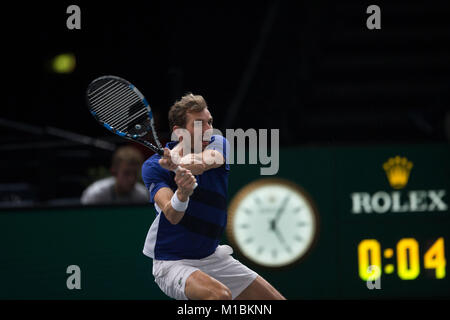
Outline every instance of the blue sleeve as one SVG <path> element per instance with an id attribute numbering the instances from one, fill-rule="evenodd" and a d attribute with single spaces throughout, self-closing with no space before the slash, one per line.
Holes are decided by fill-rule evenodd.
<path id="1" fill-rule="evenodd" d="M 211 142 L 206 148 L 206 149 L 215 150 L 221 153 L 225 160 L 226 165 L 225 166 L 228 171 L 229 169 L 229 153 L 230 147 L 229 143 L 226 138 L 220 135 L 213 135 L 211 138 Z"/>
<path id="2" fill-rule="evenodd" d="M 151 158 L 144 163 L 142 169 L 142 178 L 146 187 L 149 192 L 150 196 L 150 202 L 154 204 L 154 197 L 158 190 L 164 187 L 172 188 L 171 187 L 173 179 L 171 175 L 170 171 L 167 170 L 161 167 L 158 162 L 159 159 Z"/>

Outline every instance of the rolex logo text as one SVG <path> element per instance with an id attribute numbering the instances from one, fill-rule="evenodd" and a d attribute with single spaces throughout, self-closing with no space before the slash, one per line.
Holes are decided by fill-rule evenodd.
<path id="1" fill-rule="evenodd" d="M 356 192 L 351 194 L 352 204 L 352 208 L 351 212 L 355 214 L 364 213 L 408 212 L 441 211 L 447 211 L 448 206 L 444 199 L 447 190 L 417 190 L 415 191 L 410 191 L 406 194 L 403 194 L 399 191 L 390 192 L 378 191 L 373 194 L 362 192 Z"/>
<path id="2" fill-rule="evenodd" d="M 406 158 L 398 155 L 387 160 L 382 167 L 386 173 L 386 177 L 390 186 L 396 191 L 377 191 L 373 193 L 363 192 L 354 192 L 349 195 L 352 202 L 351 213 L 355 214 L 368 213 L 405 212 L 421 212 L 444 211 L 448 211 L 448 205 L 446 201 L 446 190 L 442 189 L 434 190 L 421 190 L 401 191 L 398 189 L 402 189 L 408 184 L 413 163 Z"/>

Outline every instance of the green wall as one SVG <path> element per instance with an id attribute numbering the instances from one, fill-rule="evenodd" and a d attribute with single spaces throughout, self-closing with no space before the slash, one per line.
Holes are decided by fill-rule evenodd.
<path id="1" fill-rule="evenodd" d="M 305 260 L 287 269 L 269 270 L 253 265 L 235 253 L 235 257 L 252 267 L 290 299 L 381 298 L 412 297 L 450 297 L 449 274 L 443 279 L 435 279 L 432 272 L 423 270 L 423 254 L 438 237 L 446 239 L 445 255 L 448 260 L 450 244 L 450 210 L 436 212 L 368 213 L 356 215 L 351 213 L 351 192 L 367 192 L 372 194 L 378 191 L 393 192 L 381 166 L 387 159 L 398 154 L 407 158 L 414 163 L 408 184 L 401 192 L 406 195 L 411 190 L 446 190 L 445 201 L 449 205 L 450 179 L 450 145 L 393 145 L 371 147 L 314 147 L 281 149 L 280 154 L 280 169 L 277 176 L 297 183 L 311 195 L 319 211 L 320 225 L 318 242 Z M 46 208 L 38 209 L 1 209 L 0 214 L 0 299 L 167 299 L 154 282 L 151 272 L 151 260 L 141 253 L 146 235 L 155 215 L 152 206 L 113 207 Z M 377 239 L 383 248 L 393 248 L 400 239 L 413 237 L 420 243 L 421 274 L 414 280 L 401 280 L 395 273 L 381 276 L 381 290 L 369 290 L 358 274 L 357 245 L 363 239 Z M 229 201 L 245 184 L 260 178 L 258 165 L 233 165 L 230 178 Z M 66 268 L 70 265 L 78 265 L 81 269 L 81 290 L 69 290 L 66 286 L 67 275 Z M 396 262 L 383 260 L 383 264 Z M 228 242 L 224 234 L 223 243 Z"/>

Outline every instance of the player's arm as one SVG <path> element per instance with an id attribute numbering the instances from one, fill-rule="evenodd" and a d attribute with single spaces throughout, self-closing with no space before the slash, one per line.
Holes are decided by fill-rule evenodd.
<path id="1" fill-rule="evenodd" d="M 176 146 L 172 151 L 172 153 L 179 154 L 181 158 L 180 161 L 180 166 L 188 169 L 195 175 L 203 174 L 202 173 L 211 169 L 217 168 L 223 165 L 225 162 L 224 154 L 228 154 L 229 146 L 228 141 L 223 137 L 219 135 L 214 135 L 211 142 L 201 153 L 192 153 L 182 156 L 181 149 L 181 143 Z"/>
<path id="2" fill-rule="evenodd" d="M 188 169 L 180 168 L 175 175 L 175 182 L 178 187 L 175 193 L 169 188 L 165 187 L 158 190 L 154 197 L 154 199 L 159 208 L 164 212 L 165 216 L 170 223 L 175 224 L 179 223 L 183 217 L 189 201 L 189 197 L 193 192 L 196 180 L 192 173 Z"/>
<path id="3" fill-rule="evenodd" d="M 219 151 L 207 149 L 202 152 L 197 154 L 193 153 L 187 155 L 181 158 L 180 165 L 182 167 L 190 170 L 193 175 L 199 175 L 206 171 L 222 166 L 226 162 L 223 156 Z"/>

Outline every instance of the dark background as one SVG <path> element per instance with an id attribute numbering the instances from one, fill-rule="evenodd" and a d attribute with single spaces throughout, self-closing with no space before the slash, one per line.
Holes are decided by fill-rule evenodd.
<path id="1" fill-rule="evenodd" d="M 279 128 L 281 146 L 407 144 L 449 142 L 450 5 L 440 2 L 298 1 L 145 1 L 110 2 L 62 1 L 58 3 L 24 3 L 18 1 L 2 5 L 1 25 L 3 92 L 0 128 L 1 172 L 0 201 L 11 203 L 53 204 L 66 203 L 76 199 L 102 168 L 108 168 L 112 152 L 49 134 L 48 128 L 53 127 L 84 135 L 108 140 L 118 145 L 124 143 L 99 126 L 88 113 L 85 101 L 85 88 L 97 75 L 112 74 L 126 78 L 140 88 L 151 104 L 160 136 L 164 141 L 168 139 L 167 112 L 171 104 L 187 91 L 205 96 L 214 117 L 214 126 L 222 130 L 226 128 Z M 55 74 L 49 67 L 52 57 L 65 52 L 75 53 L 77 66 L 72 74 Z M 75 3 L 81 7 L 81 30 L 68 30 L 66 7 Z M 381 30 L 367 30 L 367 6 L 377 4 L 381 9 Z"/>

